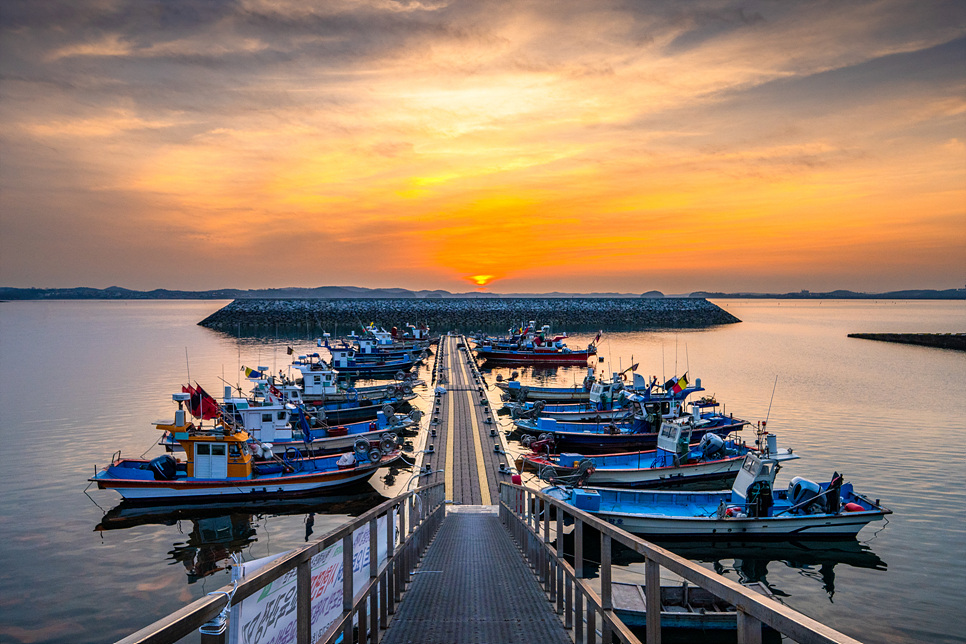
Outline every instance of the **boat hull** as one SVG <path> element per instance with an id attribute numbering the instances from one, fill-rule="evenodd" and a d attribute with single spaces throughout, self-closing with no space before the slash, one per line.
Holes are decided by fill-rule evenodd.
<path id="1" fill-rule="evenodd" d="M 596 354 L 586 351 L 574 351 L 566 353 L 560 352 L 508 351 L 500 350 L 487 350 L 479 347 L 476 349 L 478 358 L 491 362 L 509 364 L 586 364 L 588 359 Z"/>
<path id="2" fill-rule="evenodd" d="M 606 454 L 620 452 L 636 451 L 656 448 L 657 444 L 658 432 L 608 434 L 604 426 L 600 426 L 598 431 L 569 432 L 555 431 L 546 432 L 554 438 L 555 451 L 570 451 L 588 454 Z M 713 433 L 723 436 L 733 431 L 740 430 L 746 423 L 700 428 L 692 430 L 691 440 L 697 442 L 707 433 Z M 593 426 L 597 430 L 599 426 Z"/>
<path id="3" fill-rule="evenodd" d="M 641 489 L 652 488 L 671 488 L 718 483 L 728 487 L 733 482 L 743 462 L 744 455 L 719 460 L 697 463 L 678 467 L 640 468 L 615 468 L 599 467 L 585 479 L 585 485 Z M 572 475 L 577 473 L 576 468 L 564 468 L 539 459 L 524 459 L 526 467 L 540 471 L 541 467 L 552 466 L 557 475 Z"/>
<path id="4" fill-rule="evenodd" d="M 538 400 L 561 403 L 571 402 L 578 403 L 589 401 L 590 392 L 582 386 L 576 386 L 568 388 L 544 387 L 526 387 L 526 392 L 520 393 L 522 389 L 512 389 L 502 382 L 496 384 L 509 398 L 517 400 L 522 399 L 529 402 L 534 402 Z"/>
<path id="5" fill-rule="evenodd" d="M 582 493 L 598 493 L 600 500 L 599 508 L 589 507 L 578 499 L 575 506 L 633 534 L 658 538 L 789 540 L 854 538 L 863 527 L 892 512 L 875 505 L 863 497 L 845 492 L 843 485 L 843 502 L 859 502 L 866 510 L 833 514 L 805 514 L 799 515 L 778 511 L 775 515 L 763 517 L 718 517 L 717 512 L 722 503 L 730 504 L 731 492 L 675 492 L 620 490 L 601 488 L 584 489 Z M 563 500 L 575 499 L 573 490 L 558 487 L 546 490 L 552 495 Z"/>
<path id="6" fill-rule="evenodd" d="M 226 500 L 242 500 L 273 499 L 310 494 L 317 494 L 321 491 L 337 489 L 368 480 L 378 468 L 398 458 L 398 453 L 379 463 L 364 463 L 345 469 L 329 469 L 299 473 L 256 476 L 249 479 L 194 479 L 181 476 L 171 480 L 158 480 L 137 476 L 124 476 L 124 470 L 133 470 L 132 465 L 149 462 L 141 459 L 132 459 L 113 464 L 100 472 L 90 480 L 97 483 L 99 489 L 111 489 L 116 491 L 126 500 L 134 502 L 146 502 L 169 501 L 176 499 L 180 502 L 204 502 L 217 499 Z M 334 463 L 337 457 L 328 457 Z"/>

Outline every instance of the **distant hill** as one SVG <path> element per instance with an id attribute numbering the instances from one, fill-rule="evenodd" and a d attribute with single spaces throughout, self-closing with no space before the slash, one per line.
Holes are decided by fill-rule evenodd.
<path id="1" fill-rule="evenodd" d="M 471 298 L 476 299 L 499 298 L 598 298 L 606 299 L 623 298 L 758 298 L 805 299 L 966 299 L 966 289 L 928 290 L 907 290 L 882 293 L 861 293 L 845 290 L 826 292 L 803 291 L 792 293 L 731 293 L 698 291 L 684 295 L 666 295 L 653 289 L 642 294 L 609 292 L 591 293 L 501 293 L 479 292 L 453 293 L 443 290 L 411 290 L 399 288 L 370 288 L 350 286 L 325 286 L 313 288 L 289 287 L 266 289 L 222 289 L 194 291 L 159 289 L 148 291 L 139 291 L 113 286 L 103 289 L 82 287 L 51 289 L 0 287 L 0 300 L 62 300 L 95 299 L 125 300 L 146 299 L 410 299 Z"/>
<path id="2" fill-rule="evenodd" d="M 805 290 L 797 292 L 777 294 L 773 293 L 731 293 L 696 291 L 688 296 L 712 299 L 735 298 L 804 299 L 957 299 L 966 299 L 966 289 L 950 289 L 942 290 L 920 289 L 918 290 L 907 290 L 878 293 L 864 293 L 847 290 L 838 290 L 827 292 L 813 292 Z"/>

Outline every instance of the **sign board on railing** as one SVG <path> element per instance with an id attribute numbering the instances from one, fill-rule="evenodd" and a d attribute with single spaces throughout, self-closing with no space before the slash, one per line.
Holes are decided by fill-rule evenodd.
<path id="1" fill-rule="evenodd" d="M 296 644 L 297 570 L 293 570 L 232 607 L 228 643 L 233 644 Z M 339 541 L 315 555 L 311 562 L 312 641 L 317 641 L 332 622 L 341 615 L 343 608 L 343 542 Z M 359 588 L 369 580 L 369 523 L 353 531 L 353 588 Z M 378 561 L 380 565 L 387 559 L 388 552 L 385 540 L 386 516 L 378 517 Z M 282 555 L 280 554 L 236 566 L 240 579 Z M 396 526 L 396 511 L 392 510 L 392 520 Z"/>

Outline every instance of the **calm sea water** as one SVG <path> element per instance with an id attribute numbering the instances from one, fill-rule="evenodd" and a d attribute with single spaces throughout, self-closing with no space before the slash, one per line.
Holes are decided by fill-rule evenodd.
<path id="1" fill-rule="evenodd" d="M 190 378 L 219 395 L 223 380 L 236 384 L 241 366 L 286 369 L 288 344 L 304 351 L 314 347 L 314 337 L 237 339 L 195 325 L 226 302 L 0 302 L 0 518 L 0 642 L 100 642 L 118 639 L 227 582 L 228 555 L 248 560 L 300 546 L 404 488 L 411 473 L 384 469 L 369 485 L 326 502 L 144 515 L 125 510 L 113 491 L 85 490 L 87 478 L 117 450 L 128 456 L 159 454 L 153 421 L 172 415 L 171 397 Z M 797 475 L 825 481 L 835 470 L 895 512 L 888 521 L 864 528 L 858 542 L 832 545 L 674 544 L 670 547 L 733 579 L 765 581 L 786 604 L 866 642 L 966 642 L 966 443 L 966 354 L 846 338 L 853 331 L 960 332 L 966 329 L 966 306 L 961 302 L 897 302 L 724 300 L 717 302 L 744 322 L 707 331 L 604 334 L 599 367 L 609 372 L 639 363 L 638 373 L 666 378 L 686 371 L 736 415 L 754 422 L 768 417 L 768 427 L 804 457 L 781 470 L 778 486 Z M 520 370 L 524 382 L 569 383 L 583 379 L 582 369 Z M 642 582 L 641 565 L 627 557 L 619 579 Z M 591 335 L 571 337 L 573 346 L 585 345 Z M 497 369 L 489 377 L 508 376 L 511 369 Z"/>

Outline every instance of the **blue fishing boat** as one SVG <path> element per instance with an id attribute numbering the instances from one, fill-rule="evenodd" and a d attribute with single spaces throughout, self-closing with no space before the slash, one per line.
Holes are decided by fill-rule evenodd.
<path id="1" fill-rule="evenodd" d="M 659 433 L 658 429 L 664 422 L 678 418 L 686 418 L 691 425 L 691 440 L 699 441 L 707 434 L 726 436 L 747 426 L 749 422 L 717 412 L 717 403 L 692 403 L 692 414 L 681 417 L 679 408 L 665 415 L 659 411 L 635 416 L 628 420 L 589 422 L 562 422 L 553 418 L 519 419 L 514 421 L 515 428 L 524 435 L 523 441 L 526 446 L 534 438 L 551 441 L 555 451 L 562 452 L 566 451 L 587 454 L 606 454 L 656 448 Z"/>
<path id="2" fill-rule="evenodd" d="M 705 434 L 698 443 L 691 444 L 691 423 L 685 420 L 673 419 L 663 424 L 655 450 L 588 456 L 576 453 L 562 453 L 558 455 L 534 452 L 521 456 L 516 463 L 518 471 L 531 470 L 538 472 L 541 479 L 556 483 L 628 488 L 668 488 L 691 487 L 698 485 L 730 485 L 737 475 L 747 454 L 760 451 L 734 439 L 726 441 L 716 434 Z M 762 456 L 780 462 L 799 458 L 790 449 L 778 450 L 775 434 L 759 435 L 758 445 L 763 445 Z"/>
<path id="3" fill-rule="evenodd" d="M 846 538 L 853 537 L 868 523 L 882 519 L 891 512 L 879 503 L 855 492 L 851 483 L 845 483 L 841 475 L 835 474 L 829 482 L 818 483 L 795 476 L 785 490 L 773 490 L 777 462 L 748 454 L 730 492 L 651 491 L 599 488 L 577 488 L 556 486 L 543 490 L 548 494 L 634 534 L 659 537 L 704 538 L 777 539 L 785 540 Z"/>
<path id="4" fill-rule="evenodd" d="M 504 380 L 501 374 L 496 375 L 496 386 L 502 391 L 501 398 L 505 403 L 514 402 L 521 403 L 529 401 L 534 402 L 541 400 L 548 402 L 585 402 L 589 400 L 591 387 L 596 380 L 593 366 L 588 368 L 588 373 L 580 384 L 576 383 L 569 387 L 549 387 L 533 385 L 524 385 L 516 379 L 515 374 L 510 380 Z"/>
<path id="5" fill-rule="evenodd" d="M 97 483 L 99 489 L 114 489 L 125 499 L 143 502 L 170 501 L 174 499 L 203 502 L 215 499 L 242 499 L 279 498 L 292 495 L 311 494 L 367 480 L 379 468 L 399 458 L 400 452 L 394 449 L 385 453 L 378 448 L 372 448 L 364 454 L 357 453 L 318 457 L 306 457 L 297 450 L 291 450 L 281 457 L 271 457 L 265 461 L 256 463 L 246 431 L 232 431 L 224 425 L 207 429 L 196 428 L 185 416 L 182 403 L 187 401 L 189 394 L 175 394 L 174 399 L 180 404 L 174 420 L 169 423 L 159 423 L 157 428 L 174 433 L 188 458 L 183 463 L 168 453 L 151 460 L 121 458 L 119 451 L 111 458 L 111 463 L 89 480 Z"/>
<path id="6" fill-rule="evenodd" d="M 331 367 L 337 371 L 342 377 L 391 378 L 394 374 L 409 372 L 418 362 L 409 354 L 400 358 L 358 359 L 354 350 L 342 349 L 331 349 Z"/>

